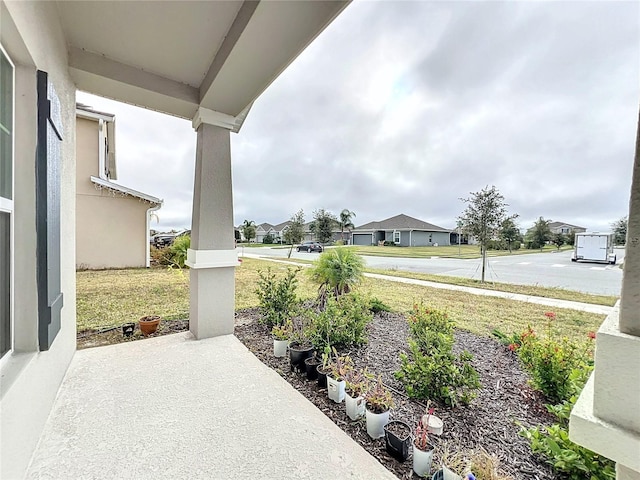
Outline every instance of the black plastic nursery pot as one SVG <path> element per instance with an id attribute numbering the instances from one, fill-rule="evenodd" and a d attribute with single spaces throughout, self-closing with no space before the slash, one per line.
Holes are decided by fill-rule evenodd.
<path id="1" fill-rule="evenodd" d="M 295 343 L 291 343 L 289 347 L 291 370 L 300 373 L 306 373 L 306 369 L 305 360 L 313 355 L 313 347 L 305 345 L 300 345 Z"/>
<path id="2" fill-rule="evenodd" d="M 318 386 L 322 388 L 327 388 L 327 373 L 329 373 L 322 370 L 322 365 L 318 365 L 316 368 L 317 372 L 317 376 Z"/>
<path id="3" fill-rule="evenodd" d="M 317 380 L 318 376 L 317 370 L 317 366 L 321 364 L 321 361 L 316 358 L 312 357 L 305 359 L 306 375 L 307 379 L 312 381 L 313 380 Z"/>
<path id="4" fill-rule="evenodd" d="M 392 420 L 384 427 L 385 435 L 385 444 L 387 453 L 402 463 L 408 458 L 411 444 L 411 428 L 407 423 L 396 420 Z"/>
<path id="5" fill-rule="evenodd" d="M 126 323 L 122 325 L 122 328 L 123 336 L 128 337 L 132 336 L 134 332 L 135 328 L 135 323 Z"/>

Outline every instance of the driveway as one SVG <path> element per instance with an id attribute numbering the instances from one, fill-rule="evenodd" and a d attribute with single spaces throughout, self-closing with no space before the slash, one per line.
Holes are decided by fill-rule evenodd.
<path id="1" fill-rule="evenodd" d="M 571 262 L 572 250 L 555 253 L 537 253 L 489 258 L 486 273 L 486 280 L 496 282 L 561 288 L 595 294 L 620 295 L 622 279 L 622 270 L 619 266 L 593 263 Z M 471 259 L 433 258 L 426 259 L 364 256 L 368 268 L 419 272 L 475 279 L 481 279 L 481 259 Z M 246 248 L 245 252 L 259 255 L 286 258 L 289 249 L 266 248 Z M 291 258 L 313 260 L 317 259 L 320 254 L 314 253 L 298 252 L 294 250 Z M 624 249 L 616 249 L 618 263 L 622 262 L 624 255 Z"/>

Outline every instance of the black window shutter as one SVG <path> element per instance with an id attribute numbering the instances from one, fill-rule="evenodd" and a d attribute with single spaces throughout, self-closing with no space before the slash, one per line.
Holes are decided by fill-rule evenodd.
<path id="1" fill-rule="evenodd" d="M 61 292 L 60 247 L 60 175 L 62 160 L 62 132 L 60 102 L 53 87 L 48 80 L 48 73 L 39 70 L 37 74 L 38 106 L 36 169 L 36 220 L 37 242 L 37 270 L 39 341 L 40 350 L 48 350 L 53 342 L 61 326 L 61 309 L 63 305 L 63 296 Z"/>

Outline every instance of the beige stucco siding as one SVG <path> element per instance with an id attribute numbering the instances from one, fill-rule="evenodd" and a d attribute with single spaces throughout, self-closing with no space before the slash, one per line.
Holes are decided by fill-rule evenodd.
<path id="1" fill-rule="evenodd" d="M 146 211 L 152 205 L 132 197 L 115 196 L 107 190 L 94 190 L 92 194 L 78 195 L 76 216 L 77 230 L 76 264 L 78 268 L 99 269 L 103 268 L 144 267 L 146 263 Z"/>
<path id="2" fill-rule="evenodd" d="M 15 65 L 15 161 L 13 275 L 13 351 L 8 358 L 2 358 L 0 389 L 0 479 L 22 478 L 76 347 L 75 240 L 75 87 L 68 73 L 66 42 L 58 21 L 58 12 L 54 3 L 42 2 L 0 2 L 0 41 Z M 36 139 L 36 73 L 38 69 L 47 72 L 60 100 L 63 139 L 61 149 L 60 233 L 61 289 L 65 299 L 61 312 L 61 328 L 48 351 L 38 351 L 38 323 L 36 279 L 35 165 Z"/>
<path id="3" fill-rule="evenodd" d="M 77 163 L 76 192 L 77 196 L 76 217 L 76 267 L 91 269 L 134 267 L 146 267 L 148 235 L 146 231 L 147 225 L 146 212 L 152 205 L 135 197 L 113 192 L 107 189 L 100 189 L 91 180 L 91 176 L 99 177 L 99 124 L 97 120 L 77 118 L 76 131 L 76 153 Z"/>

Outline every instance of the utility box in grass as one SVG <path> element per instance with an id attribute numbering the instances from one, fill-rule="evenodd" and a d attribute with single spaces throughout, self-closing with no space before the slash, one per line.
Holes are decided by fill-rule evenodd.
<path id="1" fill-rule="evenodd" d="M 579 260 L 584 261 L 609 263 L 613 265 L 617 259 L 614 250 L 614 236 L 610 233 L 588 232 L 584 232 L 575 234 L 574 252 L 571 260 L 575 262 Z"/>

